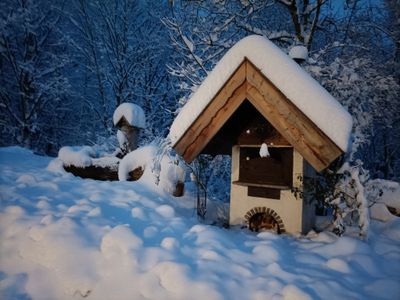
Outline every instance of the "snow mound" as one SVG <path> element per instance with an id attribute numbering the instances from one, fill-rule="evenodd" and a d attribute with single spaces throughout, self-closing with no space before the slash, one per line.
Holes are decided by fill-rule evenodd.
<path id="1" fill-rule="evenodd" d="M 356 253 L 363 254 L 368 253 L 368 248 L 366 244 L 360 240 L 347 237 L 336 238 L 336 241 L 330 243 L 314 249 L 312 251 L 320 254 L 325 257 L 334 257 L 339 253 L 344 256 L 349 255 Z"/>
<path id="2" fill-rule="evenodd" d="M 123 116 L 127 122 L 132 126 L 140 128 L 145 128 L 146 126 L 146 122 L 145 115 L 143 109 L 139 106 L 135 104 L 131 103 L 122 103 L 122 104 L 118 106 L 114 112 L 113 117 L 113 122 L 116 126 Z"/>
<path id="3" fill-rule="evenodd" d="M 128 226 L 123 225 L 119 225 L 114 228 L 102 238 L 101 245 L 101 251 L 106 257 L 116 255 L 124 254 L 128 254 L 132 250 L 139 249 L 143 245 L 143 241 L 138 237 L 130 230 Z"/>
<path id="4" fill-rule="evenodd" d="M 101 209 L 100 207 L 96 207 L 92 209 L 88 212 L 87 216 L 90 217 L 97 217 L 101 215 Z"/>
<path id="5" fill-rule="evenodd" d="M 174 146 L 190 126 L 197 118 L 246 57 L 292 102 L 344 151 L 347 151 L 352 127 L 352 116 L 316 81 L 293 60 L 265 37 L 253 35 L 245 38 L 232 47 L 218 63 L 181 110 L 171 126 L 169 137 Z"/>
<path id="6" fill-rule="evenodd" d="M 125 156 L 123 158 L 120 162 L 118 170 L 118 177 L 120 181 L 127 181 L 129 178 L 129 172 L 130 172 L 140 167 L 145 170 L 145 173 L 148 173 L 149 169 L 151 169 L 146 166 L 150 166 L 156 154 L 156 148 L 150 145 L 148 146 L 141 147 L 129 153 Z"/>
<path id="7" fill-rule="evenodd" d="M 350 271 L 348 264 L 343 260 L 341 259 L 335 258 L 331 258 L 333 259 L 328 260 L 326 264 L 328 267 L 339 272 L 344 273 L 349 273 Z"/>
<path id="8" fill-rule="evenodd" d="M 156 212 L 165 218 L 173 218 L 175 214 L 174 210 L 171 206 L 167 205 L 162 205 L 156 208 Z"/>
<path id="9" fill-rule="evenodd" d="M 157 148 L 153 145 L 149 145 L 137 149 L 127 154 L 120 162 L 118 170 L 118 177 L 120 181 L 127 181 L 129 178 L 129 173 L 137 168 L 141 167 L 145 172 L 139 180 L 145 180 L 152 183 L 156 183 L 155 177 L 157 175 L 152 173 L 153 165 L 157 155 Z M 159 175 L 159 181 L 158 185 L 163 188 L 163 190 L 171 194 L 173 193 L 178 182 L 184 182 L 185 175 L 185 171 L 181 165 L 181 162 L 174 162 L 168 155 L 164 155 L 161 160 L 161 167 Z"/>
<path id="10" fill-rule="evenodd" d="M 134 207 L 136 208 L 132 208 L 131 213 L 132 217 L 135 218 L 143 220 L 146 220 L 147 219 L 143 211 L 140 207 Z"/>
<path id="11" fill-rule="evenodd" d="M 158 264 L 154 269 L 154 274 L 158 277 L 159 283 L 168 293 L 170 295 L 170 299 L 204 299 L 206 298 L 212 300 L 223 299 L 219 293 L 213 290 L 208 286 L 200 281 L 198 282 L 191 280 L 189 273 L 189 269 L 186 265 L 174 262 L 170 262 L 166 261 Z"/>
<path id="12" fill-rule="evenodd" d="M 388 208 L 389 207 L 395 211 L 395 213 L 400 214 L 400 184 L 396 182 L 380 179 L 375 179 L 367 182 L 366 186 L 366 190 L 368 195 L 368 199 L 370 208 L 371 218 L 381 221 L 387 222 L 397 218 L 397 217 L 390 212 Z"/>
<path id="13" fill-rule="evenodd" d="M 78 167 L 86 167 L 92 165 L 92 157 L 95 157 L 96 153 L 95 152 L 91 147 L 87 146 L 82 147 L 78 146 L 65 146 L 60 149 L 58 154 L 58 158 L 62 161 L 65 166 L 69 166 L 72 165 Z"/>
<path id="14" fill-rule="evenodd" d="M 47 170 L 54 173 L 58 174 L 62 174 L 65 173 L 65 168 L 64 170 L 63 164 L 64 164 L 62 160 L 58 158 L 51 160 L 48 165 L 46 169 Z"/>
<path id="15" fill-rule="evenodd" d="M 27 174 L 23 174 L 25 175 L 21 175 L 16 181 L 16 183 L 28 185 L 33 185 L 37 183 L 36 178 L 34 176 Z"/>
<path id="16" fill-rule="evenodd" d="M 393 181 L 391 186 L 386 185 L 384 188 L 384 191 L 382 196 L 379 200 L 380 203 L 384 203 L 384 204 L 393 208 L 400 212 L 400 184 Z"/>
<path id="17" fill-rule="evenodd" d="M 367 294 L 368 292 L 369 298 L 371 298 L 380 299 L 378 298 L 391 300 L 394 298 L 390 298 L 394 295 L 400 295 L 400 286 L 398 281 L 390 279 L 377 279 L 375 282 L 369 285 L 364 287 L 364 288 Z M 395 296 L 394 300 L 397 297 Z M 390 291 L 390 293 L 387 292 Z"/>
<path id="18" fill-rule="evenodd" d="M 172 161 L 169 156 L 165 155 L 162 160 L 161 163 L 160 177 L 160 181 L 159 185 L 167 192 L 171 194 L 175 191 L 176 186 L 178 182 L 184 182 L 186 173 L 182 165 L 181 161 Z"/>
<path id="19" fill-rule="evenodd" d="M 396 218 L 388 209 L 386 205 L 383 203 L 374 203 L 370 208 L 370 215 L 372 219 L 384 222 L 388 222 Z"/>
<path id="20" fill-rule="evenodd" d="M 163 239 L 161 243 L 161 247 L 167 250 L 170 250 L 179 249 L 179 241 L 173 237 L 167 237 Z"/>
<path id="21" fill-rule="evenodd" d="M 309 300 L 313 299 L 306 293 L 294 285 L 290 284 L 286 286 L 285 286 L 282 291 L 283 297 L 284 300 Z"/>

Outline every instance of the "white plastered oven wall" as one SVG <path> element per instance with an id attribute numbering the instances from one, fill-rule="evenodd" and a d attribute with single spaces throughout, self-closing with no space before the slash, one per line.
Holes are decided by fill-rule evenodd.
<path id="1" fill-rule="evenodd" d="M 305 227 L 303 225 L 303 210 L 304 208 L 303 201 L 300 197 L 296 197 L 291 190 L 281 190 L 280 195 L 280 200 L 248 196 L 247 191 L 248 187 L 232 183 L 239 180 L 239 165 L 240 147 L 235 145 L 232 149 L 232 164 L 231 187 L 230 212 L 230 225 L 245 225 L 245 216 L 247 212 L 256 207 L 266 207 L 274 210 L 282 220 L 287 233 L 297 234 L 307 231 L 311 223 Z M 302 186 L 301 178 L 303 177 L 304 163 L 303 157 L 293 148 L 293 186 L 301 188 Z M 308 216 L 310 212 L 310 208 L 306 208 L 307 212 L 304 217 Z"/>
<path id="2" fill-rule="evenodd" d="M 313 184 L 313 179 L 317 178 L 317 174 L 313 167 L 306 161 L 303 159 L 303 198 L 302 221 L 302 232 L 305 233 L 309 232 L 310 230 L 314 228 L 316 220 L 316 216 L 315 197 L 314 198 L 315 187 Z"/>

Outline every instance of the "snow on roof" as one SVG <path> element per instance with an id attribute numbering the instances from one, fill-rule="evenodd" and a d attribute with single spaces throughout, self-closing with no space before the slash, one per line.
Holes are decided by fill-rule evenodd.
<path id="1" fill-rule="evenodd" d="M 289 57 L 291 57 L 293 59 L 301 59 L 306 60 L 308 55 L 308 51 L 306 47 L 302 46 L 295 46 L 291 48 L 289 52 Z"/>
<path id="2" fill-rule="evenodd" d="M 181 110 L 171 126 L 169 136 L 174 146 L 214 97 L 246 57 L 290 100 L 309 118 L 339 147 L 344 151 L 347 151 L 352 127 L 352 116 L 315 80 L 295 62 L 264 36 L 253 35 L 245 38 L 240 41 L 230 49 L 218 63 Z"/>
<path id="3" fill-rule="evenodd" d="M 113 122 L 115 126 L 120 121 L 122 117 L 124 117 L 128 123 L 132 126 L 140 128 L 145 128 L 146 121 L 145 116 L 143 109 L 139 106 L 135 104 L 131 103 L 122 103 L 122 104 L 118 106 L 114 112 L 113 117 Z"/>

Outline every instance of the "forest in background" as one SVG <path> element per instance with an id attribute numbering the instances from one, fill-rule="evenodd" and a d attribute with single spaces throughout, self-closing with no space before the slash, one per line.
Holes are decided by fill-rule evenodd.
<path id="1" fill-rule="evenodd" d="M 112 122 L 112 113 L 118 105 L 124 102 L 132 102 L 141 106 L 146 113 L 147 127 L 143 134 L 143 143 L 167 136 L 170 125 L 179 109 L 229 48 L 246 35 L 255 34 L 266 36 L 287 53 L 293 45 L 305 45 L 309 51 L 309 58 L 302 66 L 350 111 L 354 119 L 353 145 L 347 161 L 362 164 L 372 178 L 400 180 L 400 2 L 396 0 L 356 0 L 340 1 L 318 0 L 225 0 L 162 1 L 128 0 L 111 1 L 89 0 L 54 1 L 46 0 L 5 0 L 0 2 L 0 146 L 17 144 L 50 155 L 55 155 L 62 145 L 102 144 L 117 142 L 109 139 L 116 134 Z"/>

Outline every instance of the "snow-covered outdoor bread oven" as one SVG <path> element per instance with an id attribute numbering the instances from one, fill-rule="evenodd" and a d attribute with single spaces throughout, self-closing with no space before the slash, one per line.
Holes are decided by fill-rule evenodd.
<path id="1" fill-rule="evenodd" d="M 301 191 L 308 196 L 307 185 L 303 185 L 303 180 L 324 169 L 347 150 L 352 126 L 352 119 L 348 112 L 322 87 L 294 61 L 266 38 L 259 36 L 249 36 L 239 42 L 229 50 L 182 109 L 172 125 L 169 136 L 175 149 L 187 162 L 191 162 L 198 154 L 232 154 L 231 194 L 230 199 L 230 225 L 245 224 L 253 230 L 266 229 L 274 229 L 279 233 L 285 232 L 294 233 L 306 232 L 313 226 L 315 206 L 305 197 L 299 197 Z"/>

